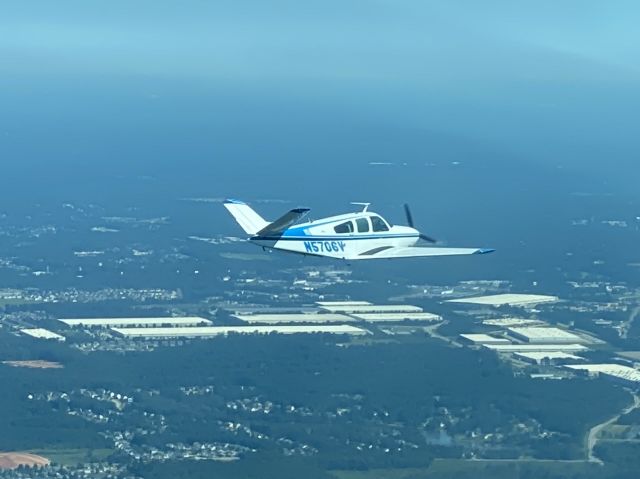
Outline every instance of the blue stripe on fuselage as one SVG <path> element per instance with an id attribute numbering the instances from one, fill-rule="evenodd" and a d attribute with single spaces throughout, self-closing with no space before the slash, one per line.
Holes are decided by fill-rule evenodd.
<path id="1" fill-rule="evenodd" d="M 291 227 L 283 232 L 282 236 L 290 237 L 291 236 L 308 236 L 307 232 L 305 227 Z"/>
<path id="2" fill-rule="evenodd" d="M 283 236 L 313 236 L 307 232 L 310 228 L 314 228 L 333 224 L 338 223 L 350 221 L 354 221 L 364 216 L 356 214 L 350 216 L 345 216 L 344 218 L 336 219 L 320 220 L 309 223 L 304 224 L 304 226 L 293 226 L 283 232 Z"/>
<path id="3" fill-rule="evenodd" d="M 255 236 L 250 238 L 250 240 L 283 241 L 304 241 L 308 240 L 329 241 L 338 241 L 378 239 L 383 239 L 390 238 L 394 239 L 399 238 L 418 238 L 420 235 L 413 234 L 409 235 L 405 234 L 383 234 L 379 235 L 370 235 L 348 236 L 319 236 L 312 235 L 300 236 Z"/>

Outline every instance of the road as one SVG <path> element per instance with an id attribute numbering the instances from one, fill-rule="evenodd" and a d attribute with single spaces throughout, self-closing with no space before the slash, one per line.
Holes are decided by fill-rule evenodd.
<path id="1" fill-rule="evenodd" d="M 634 321 L 640 313 L 640 306 L 633 308 L 627 321 L 621 324 L 620 329 L 620 338 L 626 339 L 629 331 Z"/>
<path id="2" fill-rule="evenodd" d="M 594 451 L 596 445 L 598 441 L 598 436 L 605 428 L 614 423 L 623 415 L 628 413 L 635 409 L 640 407 L 640 395 L 634 394 L 632 403 L 626 407 L 619 413 L 606 421 L 595 426 L 590 429 L 587 436 L 587 461 L 595 463 L 604 464 L 602 460 L 595 456 Z"/>
<path id="3" fill-rule="evenodd" d="M 441 335 L 437 332 L 438 328 L 445 324 L 449 322 L 446 320 L 436 324 L 424 327 L 423 330 L 432 337 L 442 340 L 446 342 L 455 347 L 462 347 L 464 346 L 454 340 L 447 337 Z"/>

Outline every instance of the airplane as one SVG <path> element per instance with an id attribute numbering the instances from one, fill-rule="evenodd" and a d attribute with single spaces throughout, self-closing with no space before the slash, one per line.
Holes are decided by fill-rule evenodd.
<path id="1" fill-rule="evenodd" d="M 408 204 L 403 205 L 408 226 L 392 225 L 378 214 L 368 210 L 370 203 L 351 203 L 363 207 L 361 211 L 298 223 L 309 214 L 309 208 L 296 208 L 289 211 L 271 223 L 262 217 L 246 203 L 238 200 L 226 199 L 223 204 L 240 226 L 249 236 L 248 240 L 266 250 L 277 250 L 304 255 L 318 256 L 350 261 L 361 260 L 484 254 L 493 252 L 493 249 L 479 248 L 456 248 L 416 246 L 420 240 L 435 243 L 434 239 L 416 230 Z"/>

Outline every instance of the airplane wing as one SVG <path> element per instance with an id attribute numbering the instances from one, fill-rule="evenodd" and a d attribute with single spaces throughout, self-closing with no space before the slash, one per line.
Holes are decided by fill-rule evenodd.
<path id="1" fill-rule="evenodd" d="M 483 254 L 491 253 L 495 249 L 469 248 L 457 248 L 435 247 L 380 247 L 360 254 L 349 259 L 384 259 L 399 258 L 422 257 L 445 256 Z"/>
<path id="2" fill-rule="evenodd" d="M 310 209 L 306 208 L 296 208 L 286 213 L 282 216 L 257 232 L 256 235 L 261 236 L 280 236 L 283 232 L 302 218 L 307 215 Z"/>

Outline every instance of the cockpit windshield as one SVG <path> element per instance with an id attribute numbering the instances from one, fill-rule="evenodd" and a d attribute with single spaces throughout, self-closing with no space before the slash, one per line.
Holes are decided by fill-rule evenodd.
<path id="1" fill-rule="evenodd" d="M 372 229 L 375 232 L 389 231 L 389 227 L 387 224 L 381 217 L 377 216 L 371 216 Z"/>

